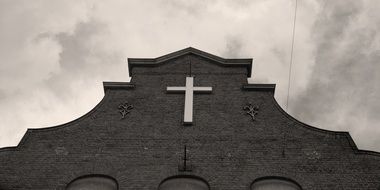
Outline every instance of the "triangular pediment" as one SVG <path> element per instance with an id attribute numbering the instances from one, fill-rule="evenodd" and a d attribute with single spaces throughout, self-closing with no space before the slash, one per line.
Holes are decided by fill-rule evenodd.
<path id="1" fill-rule="evenodd" d="M 174 52 L 155 58 L 128 58 L 129 70 L 129 75 L 132 76 L 133 74 L 133 68 L 138 67 L 155 67 L 164 64 L 169 61 L 186 55 L 195 55 L 208 60 L 212 61 L 212 62 L 224 67 L 243 67 L 247 69 L 247 77 L 251 77 L 252 62 L 252 58 L 232 59 L 227 59 L 205 52 L 197 49 L 195 48 L 190 47 Z"/>

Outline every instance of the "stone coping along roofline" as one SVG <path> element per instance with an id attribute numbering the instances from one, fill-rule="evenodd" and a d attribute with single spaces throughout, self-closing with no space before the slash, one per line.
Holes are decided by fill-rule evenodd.
<path id="1" fill-rule="evenodd" d="M 298 123 L 304 128 L 315 131 L 320 133 L 329 134 L 345 138 L 347 139 L 349 145 L 352 149 L 355 154 L 365 154 L 377 156 L 380 156 L 380 152 L 373 151 L 369 150 L 365 150 L 359 149 L 351 136 L 349 132 L 345 131 L 335 131 L 331 130 L 323 129 L 309 125 L 305 123 L 300 121 L 289 114 L 283 109 L 275 99 L 273 95 L 272 99 L 274 103 L 277 108 L 283 115 L 289 119 Z"/>
<path id="2" fill-rule="evenodd" d="M 199 56 L 213 61 L 223 66 L 228 67 L 246 67 L 247 71 L 247 77 L 251 77 L 252 62 L 252 58 L 236 59 L 227 59 L 205 52 L 192 47 L 189 47 L 184 49 L 174 52 L 155 58 L 128 58 L 128 60 L 129 76 L 132 77 L 132 71 L 134 67 L 148 67 L 157 66 L 169 60 L 188 54 L 194 54 Z"/>
<path id="3" fill-rule="evenodd" d="M 28 128 L 23 136 L 17 145 L 15 146 L 0 147 L 0 153 L 4 151 L 12 151 L 17 150 L 22 147 L 26 140 L 30 135 L 32 133 L 46 132 L 54 130 L 58 130 L 65 127 L 70 127 L 70 125 L 91 116 L 91 114 L 95 112 L 106 100 L 108 96 L 106 92 L 109 90 L 127 90 L 134 89 L 134 84 L 127 82 L 103 82 L 104 94 L 105 94 L 99 102 L 89 111 L 83 115 L 71 121 L 61 124 L 53 126 L 40 128 Z"/>
<path id="4" fill-rule="evenodd" d="M 255 83 L 257 84 L 246 84 L 242 86 L 242 90 L 249 91 L 264 91 L 269 92 L 273 94 L 273 96 L 271 96 L 273 104 L 275 105 L 279 112 L 289 119 L 297 123 L 302 127 L 316 132 L 326 134 L 338 136 L 343 138 L 347 138 L 348 144 L 352 149 L 355 154 L 365 154 L 369 155 L 380 156 L 380 152 L 368 150 L 363 150 L 358 148 L 351 136 L 349 132 L 345 131 L 335 131 L 331 130 L 323 129 L 309 125 L 301 121 L 300 121 L 289 114 L 281 107 L 275 98 L 274 95 L 276 84 L 261 84 Z"/>

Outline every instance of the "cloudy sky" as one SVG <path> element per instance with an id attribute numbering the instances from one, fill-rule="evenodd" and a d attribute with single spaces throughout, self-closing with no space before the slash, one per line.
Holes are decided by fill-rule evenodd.
<path id="1" fill-rule="evenodd" d="M 110 1 L 90 0 L 57 1 L 53 0 L 0 0 L 0 147 L 17 145 L 27 128 L 36 128 L 52 126 L 68 122 L 83 115 L 95 106 L 103 96 L 102 81 L 129 81 L 126 57 L 156 57 L 191 46 L 227 58 L 254 58 L 253 76 L 249 81 L 253 83 L 277 83 L 276 98 L 284 109 L 286 100 L 295 0 L 236 0 L 232 1 L 212 0 L 205 1 L 187 0 L 114 0 Z M 319 128 L 342 131 L 349 131 L 359 148 L 380 151 L 380 62 L 380 13 L 380 1 L 368 0 L 298 0 L 298 5 L 293 65 L 288 112 L 299 120 Z"/>

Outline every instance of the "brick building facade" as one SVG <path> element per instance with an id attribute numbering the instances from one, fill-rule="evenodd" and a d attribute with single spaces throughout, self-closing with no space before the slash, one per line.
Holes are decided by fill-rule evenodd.
<path id="1" fill-rule="evenodd" d="M 0 189 L 8 190 L 15 189 L 75 189 L 75 185 L 83 182 L 77 179 L 102 178 L 115 183 L 118 189 L 146 190 L 165 189 L 176 178 L 197 180 L 208 187 L 199 185 L 199 189 L 224 190 L 245 190 L 254 189 L 263 181 L 277 180 L 295 185 L 294 189 L 312 190 L 323 189 L 340 189 L 351 190 L 380 188 L 380 154 L 376 152 L 359 150 L 347 132 L 335 132 L 316 128 L 298 121 L 281 109 L 274 98 L 275 84 L 247 84 L 247 79 L 251 74 L 252 59 L 224 59 L 193 48 L 187 48 L 155 59 L 129 59 L 129 71 L 132 78 L 131 82 L 104 82 L 105 96 L 95 108 L 80 118 L 65 124 L 49 128 L 29 129 L 17 147 L 0 148 Z M 192 123 L 184 123 L 185 93 L 167 93 L 167 86 L 185 86 L 189 76 L 193 76 L 194 86 L 212 87 L 212 93 L 194 93 L 192 105 L 193 110 Z"/>

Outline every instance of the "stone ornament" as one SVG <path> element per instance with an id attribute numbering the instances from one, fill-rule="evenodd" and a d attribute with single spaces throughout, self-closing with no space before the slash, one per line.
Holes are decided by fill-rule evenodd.
<path id="1" fill-rule="evenodd" d="M 124 119 L 127 114 L 131 112 L 129 111 L 133 109 L 133 105 L 132 105 L 127 102 L 120 104 L 118 107 L 119 112 L 121 115 L 122 116 L 121 119 Z"/>
<path id="2" fill-rule="evenodd" d="M 256 119 L 255 116 L 258 114 L 259 110 L 259 106 L 253 106 L 250 102 L 248 105 L 243 107 L 243 110 L 247 111 L 246 112 L 246 114 L 250 115 L 253 121 L 257 120 Z"/>

